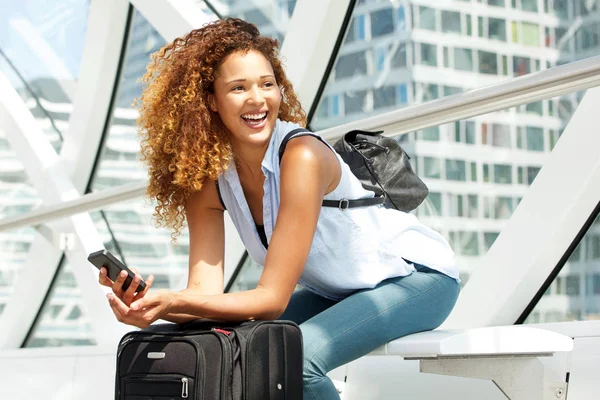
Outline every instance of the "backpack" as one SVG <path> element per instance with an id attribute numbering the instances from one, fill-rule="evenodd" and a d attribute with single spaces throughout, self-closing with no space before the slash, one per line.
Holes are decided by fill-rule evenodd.
<path id="1" fill-rule="evenodd" d="M 362 199 L 323 200 L 323 207 L 335 207 L 343 209 L 383 204 L 387 208 L 391 208 L 406 212 L 413 210 L 419 206 L 429 193 L 428 188 L 414 172 L 409 162 L 410 158 L 395 139 L 381 135 L 382 131 L 374 132 L 354 130 L 347 133 L 334 143 L 333 148 L 350 168 L 352 172 L 359 180 L 364 188 L 375 193 L 375 197 Z M 290 139 L 302 136 L 313 136 L 325 143 L 323 138 L 303 128 L 291 130 L 284 138 L 279 146 L 279 163 L 281 161 L 285 148 Z"/>

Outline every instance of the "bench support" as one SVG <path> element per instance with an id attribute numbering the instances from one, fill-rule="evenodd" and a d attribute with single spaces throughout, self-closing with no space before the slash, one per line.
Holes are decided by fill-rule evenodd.
<path id="1" fill-rule="evenodd" d="M 420 371 L 426 373 L 464 377 L 486 379 L 492 380 L 502 393 L 510 400 L 566 400 L 567 391 L 566 372 L 566 358 L 556 354 L 557 358 L 550 367 L 538 357 L 524 355 L 495 357 L 491 356 L 471 357 L 443 357 L 432 359 L 420 359 Z M 555 357 L 549 357 L 545 360 L 550 360 Z"/>

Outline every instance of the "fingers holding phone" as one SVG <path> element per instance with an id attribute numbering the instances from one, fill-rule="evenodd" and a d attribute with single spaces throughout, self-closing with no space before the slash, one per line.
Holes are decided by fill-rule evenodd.
<path id="1" fill-rule="evenodd" d="M 144 282 L 137 270 L 128 268 L 109 252 L 106 250 L 100 250 L 89 255 L 88 260 L 100 270 L 99 279 L 100 284 L 111 288 L 114 294 L 128 306 L 135 300 L 143 297 L 147 292 L 152 284 L 154 279 L 151 274 Z"/>

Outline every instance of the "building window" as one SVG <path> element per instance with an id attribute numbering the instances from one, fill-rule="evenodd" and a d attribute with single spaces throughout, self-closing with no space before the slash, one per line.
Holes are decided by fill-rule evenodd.
<path id="1" fill-rule="evenodd" d="M 454 48 L 454 67 L 456 70 L 469 71 L 473 71 L 473 52 L 471 49 L 461 48 Z"/>
<path id="2" fill-rule="evenodd" d="M 484 239 L 484 243 L 486 250 L 489 250 L 499 235 L 499 232 L 485 232 L 483 233 Z"/>
<path id="3" fill-rule="evenodd" d="M 375 54 L 375 60 L 376 70 L 380 72 L 384 70 L 386 58 L 388 51 L 387 46 L 385 47 L 376 47 L 374 52 Z"/>
<path id="4" fill-rule="evenodd" d="M 541 169 L 540 167 L 527 167 L 527 181 L 528 185 L 531 185 L 533 182 L 535 178 Z"/>
<path id="5" fill-rule="evenodd" d="M 479 24 L 479 37 L 487 38 L 494 40 L 506 41 L 506 22 L 504 19 L 481 17 L 478 18 Z"/>
<path id="6" fill-rule="evenodd" d="M 569 296 L 576 296 L 580 295 L 580 276 L 578 275 L 571 274 L 566 277 L 566 294 Z"/>
<path id="7" fill-rule="evenodd" d="M 340 95 L 331 95 L 331 105 L 332 103 L 331 110 L 331 115 L 334 116 L 340 116 Z"/>
<path id="8" fill-rule="evenodd" d="M 482 3 L 487 4 L 492 6 L 505 7 L 505 0 L 478 0 L 479 3 Z"/>
<path id="9" fill-rule="evenodd" d="M 423 157 L 423 165 L 424 167 L 423 176 L 427 178 L 440 179 L 441 177 L 441 164 L 440 159 L 431 157 Z"/>
<path id="10" fill-rule="evenodd" d="M 511 165 L 498 164 L 494 164 L 494 182 L 500 184 L 512 184 L 512 169 Z"/>
<path id="11" fill-rule="evenodd" d="M 518 21 L 512 22 L 512 35 L 514 43 L 521 43 L 528 46 L 540 47 L 540 26 L 537 24 Z"/>
<path id="12" fill-rule="evenodd" d="M 495 219 L 501 219 L 505 220 L 510 218 L 514 212 L 515 207 L 513 198 L 503 196 L 499 196 L 493 199 L 495 200 L 494 215 Z"/>
<path id="13" fill-rule="evenodd" d="M 356 39 L 359 40 L 365 40 L 366 36 L 365 21 L 365 16 L 366 15 L 362 14 L 356 17 L 355 30 Z"/>
<path id="14" fill-rule="evenodd" d="M 367 66 L 366 59 L 364 50 L 359 52 L 352 53 L 340 56 L 336 64 L 335 71 L 336 69 L 336 79 L 339 79 L 351 77 L 355 75 L 366 75 L 367 71 Z"/>
<path id="15" fill-rule="evenodd" d="M 406 23 L 405 10 L 404 6 L 399 6 L 396 13 L 397 17 L 396 30 L 398 32 L 405 32 L 406 30 Z"/>
<path id="16" fill-rule="evenodd" d="M 420 43 L 420 60 L 422 65 L 436 66 L 438 65 L 437 60 L 437 46 L 432 44 Z"/>
<path id="17" fill-rule="evenodd" d="M 526 129 L 526 133 L 527 149 L 531 151 L 535 151 L 542 152 L 544 151 L 544 133 L 542 128 L 527 126 Z"/>
<path id="18" fill-rule="evenodd" d="M 345 115 L 360 113 L 365 111 L 366 90 L 360 90 L 356 91 L 348 92 L 344 93 L 344 109 Z"/>
<path id="19" fill-rule="evenodd" d="M 397 94 L 399 101 L 400 104 L 407 104 L 408 102 L 407 84 L 403 83 L 397 86 Z"/>
<path id="20" fill-rule="evenodd" d="M 445 167 L 446 165 L 446 179 L 456 181 L 466 181 L 466 164 L 464 160 L 446 160 Z"/>
<path id="21" fill-rule="evenodd" d="M 423 215 L 428 216 L 442 216 L 442 197 L 441 193 L 437 192 L 430 192 L 426 198 L 424 202 L 422 207 Z"/>
<path id="22" fill-rule="evenodd" d="M 510 126 L 501 124 L 492 124 L 492 146 L 497 147 L 501 147 L 508 148 L 512 147 L 511 145 L 511 141 Z"/>
<path id="23" fill-rule="evenodd" d="M 498 66 L 497 59 L 498 57 L 496 53 L 489 52 L 483 51 L 478 51 L 479 59 L 479 73 L 498 75 Z"/>
<path id="24" fill-rule="evenodd" d="M 418 27 L 421 29 L 436 31 L 436 10 L 430 7 L 420 6 L 419 9 L 419 23 Z"/>
<path id="25" fill-rule="evenodd" d="M 520 76 L 525 75 L 531 73 L 531 59 L 527 57 L 522 57 L 514 56 L 513 59 L 513 71 L 515 76 Z"/>
<path id="26" fill-rule="evenodd" d="M 384 86 L 386 87 L 377 88 L 373 90 L 373 101 L 374 101 L 373 105 L 374 109 L 383 108 L 392 106 L 396 105 L 396 94 L 395 87 L 391 86 Z"/>
<path id="27" fill-rule="evenodd" d="M 372 38 L 374 38 L 390 34 L 394 32 L 393 12 L 391 8 L 386 8 L 379 10 L 375 11 L 370 14 L 371 20 L 371 34 Z"/>
<path id="28" fill-rule="evenodd" d="M 391 63 L 392 67 L 397 68 L 407 67 L 407 47 L 406 43 L 402 43 L 400 44 L 399 44 L 395 52 L 392 57 Z"/>
<path id="29" fill-rule="evenodd" d="M 461 23 L 461 15 L 459 12 L 442 10 L 441 13 L 441 22 L 442 32 L 447 33 L 455 33 L 462 34 Z"/>

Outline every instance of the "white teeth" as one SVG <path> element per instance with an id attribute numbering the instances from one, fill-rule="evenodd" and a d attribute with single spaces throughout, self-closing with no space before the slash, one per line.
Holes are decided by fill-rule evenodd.
<path id="1" fill-rule="evenodd" d="M 250 114 L 242 115 L 243 118 L 248 119 L 256 119 L 256 120 L 264 118 L 266 116 L 266 112 L 264 112 L 260 114 Z"/>

